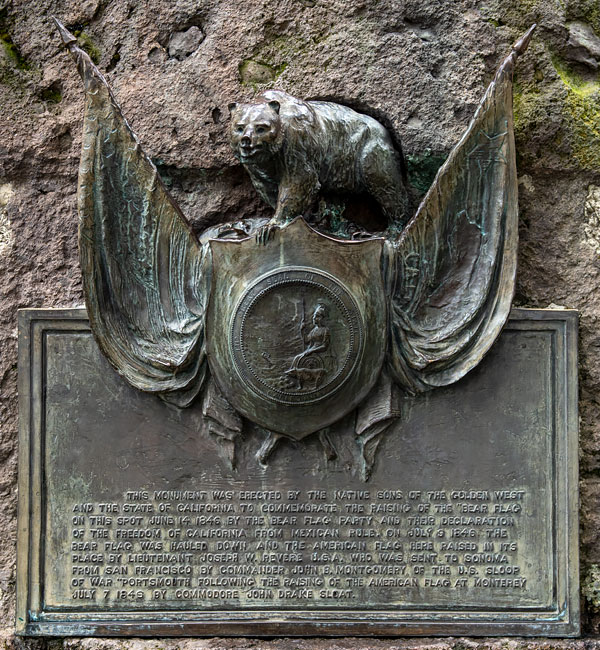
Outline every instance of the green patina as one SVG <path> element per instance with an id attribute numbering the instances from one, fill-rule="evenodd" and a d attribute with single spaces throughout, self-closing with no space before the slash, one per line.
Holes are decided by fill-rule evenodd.
<path id="1" fill-rule="evenodd" d="M 425 194 L 431 185 L 438 170 L 445 161 L 447 156 L 438 154 L 434 154 L 431 150 L 427 149 L 423 153 L 417 154 L 407 154 L 406 159 L 408 176 L 410 184 L 421 194 Z"/>

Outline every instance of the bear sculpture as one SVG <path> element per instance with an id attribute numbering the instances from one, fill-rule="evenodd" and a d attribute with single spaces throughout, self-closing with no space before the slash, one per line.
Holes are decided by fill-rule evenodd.
<path id="1" fill-rule="evenodd" d="M 260 94 L 255 102 L 246 104 L 230 104 L 231 121 L 230 142 L 236 156 L 247 170 L 258 193 L 276 212 L 270 224 L 280 225 L 299 215 L 306 215 L 314 204 L 320 192 L 342 195 L 369 194 L 378 202 L 390 230 L 400 231 L 408 219 L 408 199 L 402 171 L 402 155 L 395 148 L 389 133 L 378 121 L 343 105 L 321 101 L 302 101 L 282 91 L 267 91 Z"/>

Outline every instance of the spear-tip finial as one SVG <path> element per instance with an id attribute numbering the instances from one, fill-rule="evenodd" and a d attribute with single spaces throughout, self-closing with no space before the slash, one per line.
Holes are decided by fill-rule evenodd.
<path id="1" fill-rule="evenodd" d="M 538 24 L 534 23 L 520 39 L 515 43 L 513 47 L 513 51 L 518 55 L 522 54 L 527 48 L 529 44 L 533 34 Z"/>
<path id="2" fill-rule="evenodd" d="M 52 16 L 52 20 L 53 19 L 59 32 L 64 46 L 68 48 L 73 44 L 77 43 L 77 40 L 74 35 L 67 30 L 64 26 L 56 17 Z"/>

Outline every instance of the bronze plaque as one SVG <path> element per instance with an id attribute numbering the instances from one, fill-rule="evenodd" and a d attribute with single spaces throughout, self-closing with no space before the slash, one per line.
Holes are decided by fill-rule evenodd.
<path id="1" fill-rule="evenodd" d="M 458 383 L 397 404 L 402 415 L 381 442 L 369 481 L 360 480 L 352 413 L 328 432 L 338 458 L 327 458 L 317 435 L 281 442 L 265 467 L 253 458 L 264 433 L 247 423 L 234 470 L 209 426 L 200 403 L 182 411 L 127 385 L 112 369 L 94 344 L 84 310 L 23 310 L 20 315 L 20 454 L 17 630 L 22 634 L 39 635 L 477 635 L 575 635 L 579 633 L 578 558 L 576 312 L 517 310 L 483 362 Z M 360 311 L 328 277 L 307 278 L 301 269 L 284 277 L 258 278 L 239 299 L 232 336 L 235 372 L 247 375 L 257 395 L 286 394 L 286 387 L 274 387 L 266 375 L 253 376 L 258 350 L 253 349 L 253 314 L 279 295 L 285 310 L 288 286 L 302 283 L 307 310 L 322 301 L 349 326 L 339 345 L 346 363 L 355 363 L 360 349 Z M 326 400 L 328 383 L 344 381 L 343 363 L 323 366 L 320 381 L 306 373 L 305 384 L 290 393 L 297 399 Z"/>

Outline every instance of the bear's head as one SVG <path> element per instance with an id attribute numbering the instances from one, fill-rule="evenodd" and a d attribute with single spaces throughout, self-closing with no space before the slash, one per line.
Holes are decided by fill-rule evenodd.
<path id="1" fill-rule="evenodd" d="M 231 118 L 230 131 L 230 143 L 235 155 L 243 164 L 248 165 L 262 164 L 272 158 L 281 149 L 282 137 L 282 127 L 279 114 L 280 104 L 276 100 L 251 104 L 229 104 Z"/>

